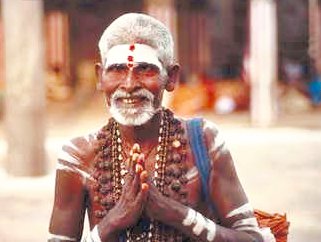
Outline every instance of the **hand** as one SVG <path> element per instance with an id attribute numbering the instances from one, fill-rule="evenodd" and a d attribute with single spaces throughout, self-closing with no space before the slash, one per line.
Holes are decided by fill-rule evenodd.
<path id="1" fill-rule="evenodd" d="M 176 221 L 177 219 L 178 221 L 180 216 L 178 213 L 184 206 L 171 198 L 164 196 L 155 186 L 152 182 L 149 182 L 149 188 L 147 200 L 145 207 L 145 212 L 148 217 L 152 219 L 157 220 L 169 225 Z"/>
<path id="2" fill-rule="evenodd" d="M 123 186 L 122 193 L 119 199 L 113 208 L 109 211 L 107 215 L 101 222 L 99 226 L 100 233 L 102 238 L 106 239 L 108 235 L 104 236 L 104 231 L 108 231 L 109 234 L 116 234 L 123 230 L 127 228 L 135 225 L 141 216 L 147 198 L 148 190 L 148 185 L 145 183 L 147 178 L 146 172 L 142 164 L 144 158 L 142 154 L 137 151 L 134 146 L 130 154 L 129 163 L 129 172 L 125 177 L 125 181 Z"/>

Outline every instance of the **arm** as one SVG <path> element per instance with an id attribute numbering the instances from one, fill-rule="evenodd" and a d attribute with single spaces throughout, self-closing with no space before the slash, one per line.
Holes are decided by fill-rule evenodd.
<path id="1" fill-rule="evenodd" d="M 212 168 L 210 173 L 209 186 L 210 197 L 217 210 L 222 226 L 217 226 L 217 241 L 262 241 L 257 221 L 254 215 L 254 211 L 250 205 L 237 175 L 232 157 L 225 143 L 217 129 L 212 123 L 205 121 L 204 127 L 205 141 L 208 148 Z"/>
<path id="2" fill-rule="evenodd" d="M 172 226 L 198 241 L 231 242 L 235 241 L 239 242 L 258 241 L 263 241 L 258 231 L 257 221 L 254 217 L 253 212 L 248 206 L 242 207 L 242 205 L 247 204 L 247 199 L 238 179 L 235 170 L 232 159 L 229 152 L 224 146 L 224 142 L 220 141 L 216 131 L 213 127 L 205 127 L 204 131 L 212 165 L 216 168 L 211 170 L 209 184 L 210 196 L 215 206 L 219 212 L 219 216 L 222 222 L 222 226 L 215 223 L 194 210 L 168 198 L 164 198 L 152 185 L 150 190 L 147 208 L 147 212 L 149 216 L 164 223 Z"/>
<path id="3" fill-rule="evenodd" d="M 210 241 L 219 242 L 261 242 L 262 240 L 260 234 L 258 234 L 256 228 L 250 231 L 244 231 L 216 224 L 212 221 L 193 209 L 182 204 L 170 198 L 162 196 L 151 183 L 146 211 L 148 216 L 173 227 L 197 241 L 212 242 Z M 236 223 L 238 219 L 233 218 Z"/>
<path id="4" fill-rule="evenodd" d="M 122 189 L 122 193 L 119 199 L 115 205 L 94 229 L 96 228 L 96 231 L 93 231 L 91 237 L 88 242 L 114 241 L 118 241 L 119 234 L 127 228 L 132 226 L 137 223 L 138 220 L 141 215 L 146 201 L 148 186 L 146 183 L 147 176 L 147 172 L 143 168 L 141 162 L 143 159 L 143 155 L 140 155 L 140 149 L 139 145 L 134 145 L 130 153 L 131 153 L 128 161 L 129 167 L 128 173 L 125 177 L 124 182 Z M 92 238 L 98 238 L 95 240 Z"/>
<path id="5" fill-rule="evenodd" d="M 86 207 L 86 195 L 85 182 L 89 175 L 86 168 L 85 161 L 90 160 L 93 148 L 88 138 L 82 137 L 74 139 L 63 146 L 61 152 L 59 153 L 56 174 L 55 196 L 54 201 L 49 230 L 50 236 L 47 241 L 80 241 L 82 233 L 84 218 Z M 92 140 L 94 137 L 88 137 Z"/>
<path id="6" fill-rule="evenodd" d="M 67 169 L 58 169 L 56 173 L 56 183 L 54 204 L 49 229 L 50 237 L 48 241 L 80 241 L 82 233 L 85 210 L 85 195 L 82 182 L 78 173 L 74 171 Z"/>

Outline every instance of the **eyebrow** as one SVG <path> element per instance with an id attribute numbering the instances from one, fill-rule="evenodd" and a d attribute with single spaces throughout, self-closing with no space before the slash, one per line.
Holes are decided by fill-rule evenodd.
<path id="1" fill-rule="evenodd" d="M 137 65 L 146 65 L 153 66 L 159 69 L 160 68 L 156 65 L 152 63 L 146 62 L 136 62 Z"/>
<path id="2" fill-rule="evenodd" d="M 127 67 L 127 63 L 114 63 L 110 65 L 104 68 L 107 70 L 114 67 Z M 160 68 L 156 65 L 152 63 L 146 62 L 136 62 L 135 65 L 135 67 L 141 65 L 147 65 L 155 67 L 155 68 L 159 69 Z"/>
<path id="3" fill-rule="evenodd" d="M 110 65 L 105 67 L 104 69 L 106 70 L 110 69 L 114 67 L 125 67 L 128 65 L 125 63 L 114 63 Z"/>

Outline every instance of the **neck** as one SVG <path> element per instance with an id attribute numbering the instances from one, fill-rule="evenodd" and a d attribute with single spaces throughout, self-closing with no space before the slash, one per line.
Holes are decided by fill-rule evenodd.
<path id="1" fill-rule="evenodd" d="M 123 140 L 128 146 L 132 147 L 133 144 L 138 143 L 142 147 L 150 146 L 151 144 L 156 145 L 158 141 L 160 123 L 161 121 L 161 112 L 158 112 L 147 122 L 145 124 L 138 126 L 131 126 L 123 125 L 119 124 L 119 129 Z"/>

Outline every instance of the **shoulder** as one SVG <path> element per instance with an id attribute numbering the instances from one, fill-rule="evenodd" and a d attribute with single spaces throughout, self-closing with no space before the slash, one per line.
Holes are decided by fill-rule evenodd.
<path id="1" fill-rule="evenodd" d="M 97 137 L 98 131 L 83 136 L 79 136 L 71 139 L 66 142 L 62 145 L 61 149 L 58 155 L 58 161 L 57 170 L 61 170 L 66 171 L 78 173 L 84 175 L 90 166 L 95 156 L 95 152 L 98 146 L 98 141 Z"/>
<path id="2" fill-rule="evenodd" d="M 217 124 L 207 119 L 199 118 L 201 126 L 200 128 L 202 137 L 206 148 L 209 159 L 210 165 L 211 167 L 215 166 L 214 170 L 218 172 L 227 171 L 233 166 L 233 160 L 225 141 L 224 136 L 221 131 Z M 192 119 L 187 119 L 186 122 L 189 123 Z"/>
<path id="3" fill-rule="evenodd" d="M 200 133 L 197 135 L 202 135 L 202 137 L 207 148 L 209 153 L 214 151 L 220 149 L 225 146 L 225 141 L 221 132 L 217 124 L 207 119 L 201 118 L 192 118 L 188 119 L 182 119 L 185 124 L 187 127 L 187 130 L 191 128 L 188 127 L 191 123 L 193 121 L 199 120 L 198 121 L 200 125 Z"/>
<path id="4" fill-rule="evenodd" d="M 203 126 L 202 128 L 206 145 L 207 145 L 209 153 L 213 152 L 222 151 L 226 149 L 226 143 L 221 130 L 219 128 L 217 124 L 211 121 L 204 119 L 203 120 Z"/>

